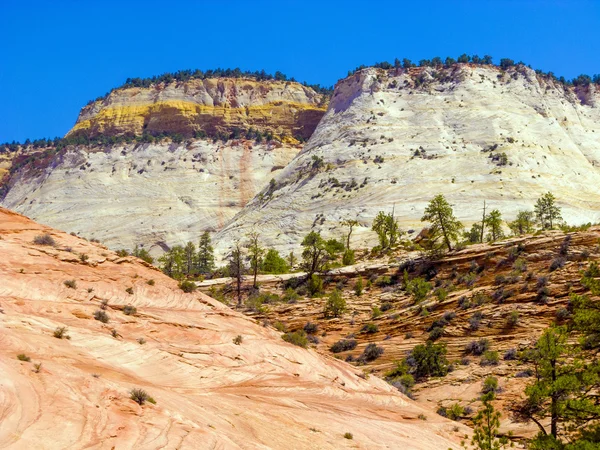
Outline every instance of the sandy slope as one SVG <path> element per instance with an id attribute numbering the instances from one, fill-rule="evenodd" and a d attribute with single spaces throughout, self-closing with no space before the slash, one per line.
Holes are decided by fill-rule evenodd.
<path id="1" fill-rule="evenodd" d="M 456 448 L 465 428 L 455 431 L 455 424 L 423 410 L 375 377 L 363 379 L 354 367 L 283 342 L 275 331 L 259 325 L 202 294 L 183 294 L 173 281 L 134 258 L 120 258 L 103 247 L 36 224 L 19 215 L 0 208 L 0 426 L 0 448 L 124 448 L 299 449 L 303 448 L 426 449 Z M 158 404 L 140 406 L 129 399 L 128 391 L 140 386 L 155 398 Z M 48 230 L 59 244 L 55 247 L 32 245 L 34 236 Z M 108 300 L 109 324 L 102 324 L 91 317 L 103 299 Z M 67 326 L 71 340 L 53 338 L 53 330 L 59 326 Z M 138 312 L 135 316 L 124 315 L 121 309 L 126 304 L 136 305 Z M 15 357 L 22 352 L 31 357 L 32 362 L 21 362 Z M 63 281 L 75 279 L 78 287 L 70 290 Z M 231 341 L 239 334 L 244 338 L 240 346 Z M 85 264 L 79 260 L 81 252 L 90 256 Z M 39 374 L 32 369 L 37 362 L 43 363 Z M 345 431 L 353 434 L 353 440 L 343 439 Z M 113 328 L 120 334 L 116 339 L 110 335 Z M 426 422 L 418 419 L 419 413 L 427 416 Z M 143 338 L 147 341 L 141 346 L 136 339 Z M 131 286 L 134 294 L 125 292 Z"/>

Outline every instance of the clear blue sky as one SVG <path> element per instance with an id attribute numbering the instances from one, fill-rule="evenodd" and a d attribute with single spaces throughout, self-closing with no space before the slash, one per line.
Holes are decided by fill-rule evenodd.
<path id="1" fill-rule="evenodd" d="M 414 61 L 425 58 L 453 56 L 463 53 L 493 56 L 496 63 L 502 57 L 522 60 L 534 67 L 570 78 L 583 73 L 600 73 L 600 0 L 569 0 L 377 1 L 263 1 L 259 0 L 165 1 L 44 1 L 0 0 L 0 142 L 64 135 L 74 123 L 81 107 L 89 100 L 105 93 L 129 77 L 148 76 L 188 68 L 240 67 L 245 70 L 281 71 L 300 80 L 331 86 L 358 65 L 406 57 Z"/>

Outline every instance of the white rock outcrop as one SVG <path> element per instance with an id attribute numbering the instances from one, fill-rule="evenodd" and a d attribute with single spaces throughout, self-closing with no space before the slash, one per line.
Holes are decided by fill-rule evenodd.
<path id="1" fill-rule="evenodd" d="M 541 194 L 550 190 L 556 196 L 566 221 L 573 224 L 600 221 L 600 111 L 597 106 L 600 96 L 593 85 L 569 87 L 523 66 L 514 67 L 504 71 L 496 67 L 460 64 L 446 69 L 420 68 L 405 70 L 364 69 L 339 82 L 325 115 L 303 150 L 277 177 L 277 189 L 254 198 L 217 236 L 221 251 L 254 228 L 260 230 L 266 242 L 284 251 L 297 248 L 304 235 L 313 228 L 336 238 L 341 235 L 340 220 L 356 217 L 362 225 L 353 236 L 356 245 L 374 244 L 375 235 L 368 229 L 379 210 L 391 211 L 393 207 L 404 229 L 420 229 L 423 225 L 420 220 L 427 203 L 436 194 L 443 193 L 454 206 L 456 215 L 467 224 L 480 218 L 483 201 L 487 201 L 487 207 L 500 209 L 505 219 L 512 220 L 519 209 L 531 209 Z"/>

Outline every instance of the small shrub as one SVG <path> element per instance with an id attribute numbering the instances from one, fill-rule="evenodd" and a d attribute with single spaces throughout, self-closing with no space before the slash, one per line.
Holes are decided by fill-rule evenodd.
<path id="1" fill-rule="evenodd" d="M 518 311 L 511 311 L 507 317 L 506 320 L 506 326 L 507 328 L 511 328 L 516 327 L 519 321 L 519 315 Z"/>
<path id="2" fill-rule="evenodd" d="M 456 403 L 446 410 L 447 415 L 446 417 L 450 419 L 455 421 L 460 419 L 460 418 L 464 416 L 465 412 L 465 409 L 458 403 Z"/>
<path id="3" fill-rule="evenodd" d="M 334 353 L 339 353 L 341 352 L 355 349 L 357 345 L 357 341 L 354 339 L 342 339 L 333 344 L 330 348 L 330 350 Z"/>
<path id="4" fill-rule="evenodd" d="M 195 283 L 191 281 L 187 280 L 184 280 L 179 283 L 179 287 L 182 291 L 186 293 L 190 293 L 196 290 L 197 287 Z"/>
<path id="5" fill-rule="evenodd" d="M 31 358 L 25 354 L 19 354 L 18 356 L 17 354 L 17 359 L 21 361 L 28 362 L 32 361 L 31 360 Z"/>
<path id="6" fill-rule="evenodd" d="M 525 378 L 530 377 L 533 375 L 533 371 L 530 369 L 525 369 L 525 370 L 518 372 L 515 375 L 516 378 Z"/>
<path id="7" fill-rule="evenodd" d="M 561 322 L 566 320 L 570 318 L 570 313 L 567 308 L 561 307 L 556 311 L 556 318 L 558 322 Z"/>
<path id="8" fill-rule="evenodd" d="M 377 333 L 379 331 L 377 325 L 372 323 L 367 323 L 362 327 L 361 332 L 363 332 L 369 334 Z"/>
<path id="9" fill-rule="evenodd" d="M 54 331 L 53 335 L 55 338 L 62 339 L 64 338 L 69 339 L 69 335 L 68 337 L 67 332 L 68 331 L 67 327 L 57 327 Z"/>
<path id="10" fill-rule="evenodd" d="M 39 373 L 40 372 L 42 367 L 42 363 L 38 363 L 34 364 L 34 371 L 35 373 Z"/>
<path id="11" fill-rule="evenodd" d="M 481 355 L 489 349 L 490 344 L 488 340 L 484 338 L 477 341 L 470 341 L 465 348 L 465 353 L 470 354 L 477 356 Z"/>
<path id="12" fill-rule="evenodd" d="M 295 289 L 291 287 L 288 287 L 284 293 L 282 297 L 282 301 L 289 304 L 293 304 L 297 302 L 299 295 Z"/>
<path id="13" fill-rule="evenodd" d="M 132 287 L 130 287 L 126 289 L 126 292 L 131 295 L 134 293 L 132 292 L 134 292 Z"/>
<path id="14" fill-rule="evenodd" d="M 391 310 L 393 307 L 392 303 L 388 302 L 383 302 L 380 308 L 380 309 L 383 313 L 384 312 Z"/>
<path id="15" fill-rule="evenodd" d="M 483 317 L 482 313 L 478 311 L 473 314 L 469 319 L 469 327 L 471 331 L 475 331 L 479 329 L 481 324 L 481 321 Z"/>
<path id="16" fill-rule="evenodd" d="M 143 389 L 135 388 L 130 392 L 130 398 L 140 405 L 142 405 L 147 401 L 149 400 L 150 396 Z"/>
<path id="17" fill-rule="evenodd" d="M 448 372 L 449 363 L 446 357 L 447 352 L 446 347 L 443 343 L 437 344 L 427 341 L 426 344 L 422 344 L 415 346 L 407 357 L 407 362 L 412 368 L 412 373 L 415 378 L 420 379 L 429 376 L 445 376 Z"/>
<path id="18" fill-rule="evenodd" d="M 65 286 L 72 289 L 76 289 L 77 285 L 76 282 L 77 281 L 73 279 L 71 280 L 66 280 L 63 282 Z"/>
<path id="19" fill-rule="evenodd" d="M 284 341 L 300 347 L 305 348 L 308 346 L 308 341 L 306 333 L 302 330 L 297 330 L 299 331 L 285 333 L 282 337 Z"/>
<path id="20" fill-rule="evenodd" d="M 53 246 L 53 247 L 57 245 L 56 241 L 54 239 L 50 234 L 46 233 L 42 235 L 38 235 L 34 237 L 33 243 L 37 245 Z"/>
<path id="21" fill-rule="evenodd" d="M 595 260 L 594 260 L 584 272 L 584 277 L 589 278 L 595 278 L 600 277 L 600 268 Z"/>
<path id="22" fill-rule="evenodd" d="M 155 284 L 155 280 L 153 279 L 148 279 L 146 283 L 151 286 L 154 286 Z"/>
<path id="23" fill-rule="evenodd" d="M 497 393 L 499 391 L 499 387 L 497 378 L 492 376 L 488 376 L 484 381 L 482 387 L 482 392 L 483 394 L 487 394 L 491 392 Z"/>
<path id="24" fill-rule="evenodd" d="M 324 314 L 325 318 L 340 317 L 346 310 L 346 302 L 343 298 L 341 292 L 336 289 L 331 293 L 325 305 L 324 310 Z"/>
<path id="25" fill-rule="evenodd" d="M 123 313 L 126 315 L 135 315 L 137 312 L 137 308 L 134 306 L 130 305 L 126 305 L 123 309 Z"/>
<path id="26" fill-rule="evenodd" d="M 418 415 L 418 419 L 425 421 L 427 420 L 427 417 L 423 414 L 422 413 Z"/>
<path id="27" fill-rule="evenodd" d="M 356 281 L 354 285 L 354 291 L 357 296 L 361 296 L 363 292 L 363 281 L 361 277 L 359 277 Z"/>
<path id="28" fill-rule="evenodd" d="M 483 366 L 498 365 L 499 361 L 499 355 L 497 351 L 487 350 L 483 355 L 481 359 L 480 364 Z"/>
<path id="29" fill-rule="evenodd" d="M 444 288 L 440 287 L 434 291 L 434 293 L 437 298 L 438 302 L 442 302 L 446 299 L 448 295 L 448 291 Z"/>
<path id="30" fill-rule="evenodd" d="M 137 339 L 137 341 L 140 345 L 144 345 L 146 342 L 146 340 L 142 337 L 141 337 Z"/>
<path id="31" fill-rule="evenodd" d="M 512 360 L 516 360 L 517 358 L 517 350 L 514 348 L 510 348 L 512 349 L 508 349 L 504 354 L 504 355 L 503 359 L 507 361 Z"/>
<path id="32" fill-rule="evenodd" d="M 88 261 L 89 260 L 89 256 L 87 254 L 83 253 L 81 253 L 80 255 L 79 253 L 79 258 L 82 263 L 84 263 Z"/>
<path id="33" fill-rule="evenodd" d="M 304 325 L 303 329 L 308 335 L 315 334 L 318 332 L 318 326 L 316 323 L 308 322 Z"/>
<path id="34" fill-rule="evenodd" d="M 112 328 L 114 329 L 111 329 L 111 334 L 113 338 L 118 338 L 119 335 L 116 329 Z"/>
<path id="35" fill-rule="evenodd" d="M 109 318 L 107 314 L 104 310 L 100 310 L 100 309 L 96 311 L 95 311 L 93 317 L 94 315 L 94 319 L 99 321 L 103 323 L 107 323 L 109 322 Z"/>
<path id="36" fill-rule="evenodd" d="M 522 258 L 518 258 L 513 264 L 513 269 L 518 272 L 525 272 L 527 269 L 527 265 L 525 259 Z"/>
<path id="37" fill-rule="evenodd" d="M 384 351 L 382 347 L 380 347 L 373 343 L 367 345 L 362 354 L 359 358 L 359 361 L 364 362 L 369 362 L 374 360 L 378 358 L 382 355 Z"/>
<path id="38" fill-rule="evenodd" d="M 273 324 L 273 325 L 276 330 L 281 332 L 285 332 L 287 328 L 285 324 L 279 321 L 278 321 Z"/>
<path id="39" fill-rule="evenodd" d="M 243 341 L 243 337 L 241 335 L 237 335 L 233 340 L 233 343 L 236 345 L 241 345 Z"/>
<path id="40" fill-rule="evenodd" d="M 323 280 L 317 275 L 315 274 L 314 273 L 308 281 L 307 287 L 309 295 L 314 297 L 320 295 L 323 291 Z"/>
<path id="41" fill-rule="evenodd" d="M 347 432 L 344 434 L 344 438 L 350 440 L 354 439 L 353 438 L 353 434 L 349 432 Z"/>
<path id="42" fill-rule="evenodd" d="M 377 278 L 376 279 L 374 283 L 376 286 L 381 287 L 389 286 L 393 284 L 392 280 L 390 276 L 381 276 Z"/>
<path id="43" fill-rule="evenodd" d="M 439 339 L 443 336 L 444 330 L 442 327 L 434 327 L 430 332 L 428 338 L 428 340 L 433 341 L 435 341 Z"/>
<path id="44" fill-rule="evenodd" d="M 382 312 L 380 308 L 376 306 L 373 306 L 372 309 L 372 318 L 374 319 L 382 315 Z"/>
<path id="45" fill-rule="evenodd" d="M 447 417 L 448 411 L 446 407 L 442 406 L 440 406 L 436 411 L 437 414 L 443 417 Z"/>
<path id="46" fill-rule="evenodd" d="M 106 310 L 108 306 L 108 300 L 106 299 L 102 299 L 100 305 L 100 309 L 102 310 Z"/>
<path id="47" fill-rule="evenodd" d="M 563 268 L 566 262 L 565 258 L 561 256 L 554 259 L 551 263 L 549 270 L 552 272 L 559 269 Z"/>

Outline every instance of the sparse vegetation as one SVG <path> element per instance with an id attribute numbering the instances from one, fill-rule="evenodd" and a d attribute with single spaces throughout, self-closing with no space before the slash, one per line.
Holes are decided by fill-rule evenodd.
<path id="1" fill-rule="evenodd" d="M 72 279 L 70 280 L 66 280 L 63 282 L 65 286 L 72 289 L 76 289 L 77 285 L 76 280 Z"/>
<path id="2" fill-rule="evenodd" d="M 306 333 L 302 330 L 297 330 L 299 331 L 285 333 L 282 337 L 284 341 L 288 342 L 294 345 L 304 348 L 308 347 L 308 339 Z"/>
<path id="3" fill-rule="evenodd" d="M 68 330 L 67 327 L 58 327 L 54 330 L 53 335 L 54 337 L 60 339 L 67 338 L 65 339 L 70 339 L 70 336 L 67 335 Z"/>
<path id="4" fill-rule="evenodd" d="M 236 345 L 241 345 L 243 341 L 243 337 L 241 335 L 237 335 L 233 340 L 233 343 Z"/>
<path id="5" fill-rule="evenodd" d="M 18 360 L 25 362 L 30 362 L 31 360 L 31 358 L 25 354 L 18 354 L 17 357 Z"/>
<path id="6" fill-rule="evenodd" d="M 33 242 L 34 244 L 39 245 L 51 246 L 53 247 L 57 245 L 56 241 L 54 239 L 50 234 L 46 233 L 44 234 L 35 236 Z"/>
<path id="7" fill-rule="evenodd" d="M 144 405 L 146 401 L 147 401 L 151 403 L 157 403 L 148 394 L 145 390 L 139 388 L 135 388 L 131 390 L 130 394 L 130 398 L 134 401 L 140 405 Z"/>
<path id="8" fill-rule="evenodd" d="M 135 315 L 137 312 L 137 308 L 134 306 L 131 305 L 127 305 L 123 307 L 123 313 L 126 315 Z"/>
<path id="9" fill-rule="evenodd" d="M 109 321 L 109 317 L 105 311 L 100 309 L 94 312 L 94 319 L 99 321 L 103 323 L 108 323 Z"/>

